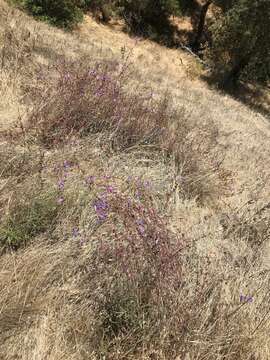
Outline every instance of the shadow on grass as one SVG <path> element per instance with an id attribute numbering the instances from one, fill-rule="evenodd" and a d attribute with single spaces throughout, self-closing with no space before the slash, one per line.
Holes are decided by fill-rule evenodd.
<path id="1" fill-rule="evenodd" d="M 216 80 L 211 77 L 206 75 L 202 75 L 201 78 L 203 80 L 209 85 L 217 90 L 222 91 L 236 100 L 241 102 L 247 106 L 252 110 L 256 111 L 265 116 L 270 120 L 270 89 L 269 87 L 258 84 L 245 83 L 241 81 L 236 84 L 230 84 L 226 86 L 221 86 Z"/>

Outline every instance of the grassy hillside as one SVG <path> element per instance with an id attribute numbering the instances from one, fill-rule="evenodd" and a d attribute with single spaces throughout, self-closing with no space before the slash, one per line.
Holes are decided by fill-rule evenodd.
<path id="1" fill-rule="evenodd" d="M 75 33 L 67 33 L 34 20 L 0 0 L 0 210 L 0 359 L 60 359 L 207 359 L 254 359 L 265 360 L 270 358 L 270 271 L 270 169 L 270 125 L 268 119 L 229 97 L 210 89 L 198 79 L 199 67 L 192 58 L 180 51 L 167 49 L 147 40 L 132 39 L 117 29 L 97 24 L 88 16 Z"/>

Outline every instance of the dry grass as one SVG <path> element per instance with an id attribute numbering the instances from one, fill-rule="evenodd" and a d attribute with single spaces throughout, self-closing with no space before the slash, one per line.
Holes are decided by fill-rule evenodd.
<path id="1" fill-rule="evenodd" d="M 270 126 L 266 119 L 228 97 L 210 90 L 186 70 L 195 69 L 186 55 L 176 50 L 168 50 L 150 42 L 131 39 L 122 32 L 97 24 L 88 16 L 78 33 L 68 34 L 34 21 L 0 1 L 1 60 L 1 88 L 0 202 L 1 214 L 0 239 L 2 252 L 0 258 L 0 359 L 52 359 L 184 359 L 233 359 L 265 360 L 270 358 L 269 336 L 270 312 L 268 297 L 270 290 L 270 228 L 269 195 Z M 100 72 L 111 79 L 100 89 Z M 240 302 L 240 295 L 252 297 L 252 302 Z M 88 77 L 88 69 L 96 69 L 95 77 Z M 115 119 L 116 111 L 121 112 L 122 122 Z M 124 64 L 130 66 L 122 73 Z M 72 80 L 65 80 L 68 73 Z"/>

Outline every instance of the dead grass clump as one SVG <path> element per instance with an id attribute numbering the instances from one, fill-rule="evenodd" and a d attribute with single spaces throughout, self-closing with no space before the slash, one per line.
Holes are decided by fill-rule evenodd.
<path id="1" fill-rule="evenodd" d="M 18 71 L 28 63 L 32 56 L 32 52 L 34 44 L 34 40 L 30 31 L 25 28 L 20 28 L 19 31 L 16 23 L 12 25 L 10 23 L 6 23 L 5 26 L 1 25 L 1 41 L 2 45 L 1 50 L 1 70 L 9 69 L 11 66 Z"/>
<path id="2" fill-rule="evenodd" d="M 217 146 L 218 130 L 215 125 L 211 122 L 207 124 L 193 123 L 190 120 L 190 123 L 175 122 L 164 140 L 164 146 L 167 154 L 173 162 L 173 172 L 174 184 L 173 188 L 174 194 L 183 199 L 196 199 L 198 204 L 205 204 L 205 202 L 213 201 L 222 194 L 227 195 L 232 178 L 231 173 L 223 168 L 223 154 L 220 147 Z M 179 142 L 179 134 L 181 134 L 181 139 Z"/>
<path id="3" fill-rule="evenodd" d="M 220 221 L 223 232 L 223 236 L 227 244 L 231 244 L 232 247 L 237 244 L 241 246 L 242 250 L 238 257 L 231 254 L 232 250 L 226 249 L 225 252 L 226 256 L 230 258 L 230 262 L 233 258 L 233 265 L 237 267 L 247 268 L 255 262 L 261 262 L 263 257 L 263 252 L 265 251 L 265 247 L 270 239 L 270 206 L 269 202 L 257 204 L 254 200 L 250 200 L 239 209 L 229 214 L 224 214 Z"/>
<path id="4" fill-rule="evenodd" d="M 15 178 L 17 183 L 23 181 L 30 174 L 34 175 L 36 173 L 40 171 L 43 165 L 44 152 L 42 150 L 35 147 L 27 147 L 22 144 L 15 144 L 4 142 L 0 146 L 0 176 L 2 179 Z"/>
<path id="5" fill-rule="evenodd" d="M 1 45 L 0 52 L 0 80 L 1 78 L 0 87 L 0 93 L 3 101 L 5 99 L 4 105 L 8 105 L 8 102 L 12 103 L 14 97 L 21 97 L 20 89 L 31 77 L 34 64 L 33 60 L 34 50 L 37 38 L 37 35 L 28 29 L 26 23 L 24 19 L 17 16 L 16 11 L 12 13 L 10 9 L 1 3 L 0 6 L 0 19 L 1 23 L 0 28 L 0 41 Z M 25 23 L 22 24 L 23 20 Z"/>

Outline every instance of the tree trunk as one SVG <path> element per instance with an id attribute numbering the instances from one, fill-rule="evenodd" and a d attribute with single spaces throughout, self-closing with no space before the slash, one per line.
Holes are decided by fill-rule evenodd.
<path id="1" fill-rule="evenodd" d="M 213 0 L 209 0 L 203 5 L 202 5 L 199 17 L 199 21 L 195 39 L 193 42 L 192 47 L 192 49 L 195 53 L 198 52 L 200 46 L 200 42 L 204 31 L 206 17 L 208 10 L 208 9 L 211 4 Z"/>

